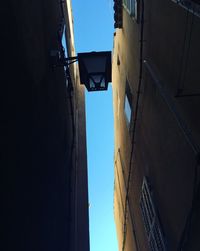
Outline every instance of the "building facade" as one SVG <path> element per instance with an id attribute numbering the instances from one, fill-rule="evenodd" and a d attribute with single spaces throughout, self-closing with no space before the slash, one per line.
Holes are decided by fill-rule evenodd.
<path id="1" fill-rule="evenodd" d="M 199 234 L 200 230 L 200 194 L 199 177 L 200 121 L 199 117 L 200 99 L 200 65 L 199 61 L 200 49 L 200 8 L 199 1 L 143 0 L 126 0 L 122 1 L 114 1 L 115 19 L 115 26 L 112 70 L 115 137 L 115 174 L 114 197 L 114 210 L 118 241 L 120 251 L 173 250 L 200 250 Z"/>
<path id="2" fill-rule="evenodd" d="M 49 250 L 89 251 L 88 185 L 87 178 L 87 164 L 84 90 L 79 81 L 79 73 L 76 64 L 71 64 L 69 68 L 59 65 L 64 56 L 69 57 L 75 56 L 71 0 L 61 1 L 11 1 L 2 3 L 1 12 L 1 42 L 2 48 L 1 99 L 1 152 L 0 165 L 3 172 L 3 200 L 2 205 L 4 210 L 2 222 L 4 238 L 2 243 L 4 247 L 0 250 Z"/>

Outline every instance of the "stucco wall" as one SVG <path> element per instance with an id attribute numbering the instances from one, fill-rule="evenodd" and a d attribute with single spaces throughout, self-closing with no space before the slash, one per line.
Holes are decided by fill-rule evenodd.
<path id="1" fill-rule="evenodd" d="M 148 250 L 147 238 L 141 213 L 140 204 L 141 190 L 143 177 L 147 176 L 150 180 L 153 192 L 153 196 L 162 226 L 167 249 L 176 251 L 187 217 L 192 205 L 194 181 L 196 166 L 196 154 L 184 133 L 185 127 L 189 129 L 192 140 L 199 146 L 199 113 L 198 109 L 200 100 L 199 96 L 176 98 L 177 86 L 184 86 L 182 94 L 194 92 L 198 93 L 199 74 L 198 73 L 200 66 L 198 58 L 200 47 L 198 43 L 200 35 L 197 31 L 200 26 L 200 19 L 169 0 L 159 1 L 153 0 L 144 2 L 145 9 L 144 24 L 143 59 L 147 60 L 149 68 L 143 65 L 142 83 L 139 95 L 138 116 L 137 116 L 135 136 L 133 138 L 133 132 L 139 80 L 140 56 L 141 5 L 139 4 L 138 9 L 140 14 L 137 21 L 132 18 L 124 8 L 123 13 L 123 29 L 117 29 L 114 37 L 113 60 L 113 97 L 115 132 L 115 168 L 119 165 L 118 151 L 120 151 L 122 160 L 124 164 L 124 171 L 119 173 L 119 182 L 115 170 L 115 207 L 119 208 L 118 204 L 125 205 L 126 193 L 122 193 L 121 199 L 118 191 L 123 179 L 127 181 L 130 168 L 130 154 L 133 146 L 133 152 L 131 160 L 131 170 L 129 192 L 129 208 L 127 215 L 131 214 L 125 222 L 133 226 L 125 233 L 118 231 L 119 250 L 121 250 L 123 240 L 125 235 L 126 242 L 124 250 Z M 126 79 L 129 83 L 133 97 L 132 114 L 132 120 L 129 128 L 124 110 Z M 195 213 L 196 225 L 192 224 L 193 238 L 191 233 L 185 250 L 198 250 L 198 240 L 195 236 L 198 231 L 199 213 Z M 116 225 L 118 230 L 124 223 L 115 212 Z M 196 211 L 200 211 L 197 204 Z M 152 77 L 151 69 L 154 73 Z M 160 89 L 156 83 L 159 83 Z M 132 237 L 134 241 L 130 241 Z"/>

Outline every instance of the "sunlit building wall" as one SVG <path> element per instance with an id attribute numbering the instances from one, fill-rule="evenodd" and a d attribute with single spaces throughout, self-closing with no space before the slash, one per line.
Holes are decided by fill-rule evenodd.
<path id="1" fill-rule="evenodd" d="M 75 55 L 73 28 L 73 19 L 71 1 L 35 0 L 37 1 L 11 1 L 2 3 L 2 17 L 5 22 L 1 30 L 2 53 L 1 58 L 3 64 L 1 76 L 1 128 L 1 152 L 0 165 L 3 172 L 3 214 L 3 232 L 5 237 L 2 244 L 3 250 L 45 250 L 89 251 L 88 191 L 85 116 L 85 107 L 84 90 L 79 81 L 79 75 L 76 63 L 70 65 L 70 73 L 71 79 L 66 78 L 67 74 L 63 66 L 55 66 L 63 52 L 67 58 Z"/>
<path id="2" fill-rule="evenodd" d="M 122 19 L 119 9 L 115 8 L 115 29 L 114 38 L 112 71 L 115 139 L 115 174 L 114 197 L 114 210 L 118 241 L 119 251 L 174 250 L 200 250 L 200 244 L 198 239 L 200 229 L 199 178 L 200 121 L 199 117 L 200 97 L 200 65 L 199 61 L 200 49 L 199 41 L 200 37 L 200 7 L 198 1 L 173 1 L 169 0 L 131 1 L 123 0 L 122 5 Z M 120 9 L 120 1 L 114 1 L 115 7 L 117 3 Z"/>

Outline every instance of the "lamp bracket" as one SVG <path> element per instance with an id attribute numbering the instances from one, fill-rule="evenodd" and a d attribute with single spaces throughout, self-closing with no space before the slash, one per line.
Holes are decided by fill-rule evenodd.
<path id="1" fill-rule="evenodd" d="M 76 56 L 74 57 L 69 57 L 61 59 L 62 61 L 63 59 L 63 65 L 66 66 L 67 66 L 74 63 L 78 61 L 78 57 Z"/>
<path id="2" fill-rule="evenodd" d="M 68 67 L 69 65 L 74 63 L 78 61 L 78 57 L 76 56 L 72 57 L 68 57 L 66 58 L 63 53 L 58 50 L 52 50 L 50 53 L 51 58 L 51 62 L 54 68 L 55 67 L 64 66 Z"/>

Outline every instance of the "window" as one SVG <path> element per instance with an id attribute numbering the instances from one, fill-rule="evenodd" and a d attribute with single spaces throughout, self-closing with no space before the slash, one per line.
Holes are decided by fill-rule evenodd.
<path id="1" fill-rule="evenodd" d="M 66 34 L 66 27 L 64 24 L 63 28 L 61 40 L 62 45 L 64 49 L 65 57 L 69 56 L 67 54 L 67 49 Z"/>
<path id="2" fill-rule="evenodd" d="M 128 125 L 129 126 L 131 122 L 132 112 L 133 107 L 132 106 L 132 95 L 129 84 L 128 80 L 126 80 L 125 98 L 124 103 L 124 109 Z"/>
<path id="3" fill-rule="evenodd" d="M 137 16 L 137 0 L 123 0 L 124 5 L 127 10 L 131 16 L 135 18 L 136 20 Z"/>
<path id="4" fill-rule="evenodd" d="M 61 45 L 62 57 L 63 57 L 67 58 L 68 56 L 67 48 L 66 33 L 66 25 L 63 23 L 61 27 Z M 68 72 L 68 67 L 64 66 L 64 71 L 66 82 L 66 87 L 71 88 L 72 84 L 70 81 L 71 80 L 67 77 L 68 75 L 67 70 Z"/>
<path id="5" fill-rule="evenodd" d="M 140 204 L 142 215 L 143 220 L 146 232 L 149 245 L 151 251 L 166 251 L 166 248 L 160 223 L 156 212 L 154 203 L 153 202 L 151 190 L 148 182 L 145 176 L 143 180 L 141 199 L 140 200 Z"/>
<path id="6" fill-rule="evenodd" d="M 130 103 L 127 96 L 125 96 L 125 111 L 126 117 L 127 119 L 129 124 L 130 124 L 131 118 L 131 108 Z"/>

